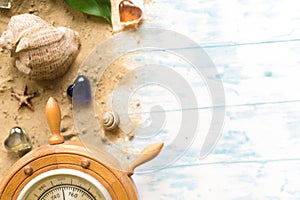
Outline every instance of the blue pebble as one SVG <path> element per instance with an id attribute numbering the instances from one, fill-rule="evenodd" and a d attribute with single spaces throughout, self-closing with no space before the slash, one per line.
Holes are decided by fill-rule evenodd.
<path id="1" fill-rule="evenodd" d="M 73 95 L 73 91 L 75 84 L 74 83 L 70 85 L 67 89 L 67 96 L 72 99 Z"/>
<path id="2" fill-rule="evenodd" d="M 91 100 L 91 92 L 90 83 L 88 79 L 84 76 L 83 75 L 79 75 L 76 79 L 73 84 L 70 85 L 67 89 L 67 93 L 68 97 L 72 98 L 73 101 L 82 102 L 90 102 Z"/>

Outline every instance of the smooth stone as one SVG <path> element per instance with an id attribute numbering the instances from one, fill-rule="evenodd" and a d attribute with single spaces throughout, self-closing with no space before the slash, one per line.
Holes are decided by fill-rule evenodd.
<path id="1" fill-rule="evenodd" d="M 73 95 L 73 91 L 75 84 L 74 83 L 70 85 L 67 89 L 67 96 L 72 99 Z"/>
<path id="2" fill-rule="evenodd" d="M 90 102 L 91 100 L 91 92 L 90 83 L 88 79 L 85 76 L 81 75 L 77 77 L 73 84 L 70 85 L 67 89 L 67 93 L 68 97 L 72 98 L 73 101 L 82 102 Z"/>
<path id="3" fill-rule="evenodd" d="M 18 153 L 20 157 L 24 155 L 29 152 L 32 148 L 32 147 L 29 135 L 27 134 L 25 130 L 20 127 L 16 127 L 18 126 L 11 128 L 9 135 L 7 137 L 4 142 L 4 147 L 9 151 Z"/>

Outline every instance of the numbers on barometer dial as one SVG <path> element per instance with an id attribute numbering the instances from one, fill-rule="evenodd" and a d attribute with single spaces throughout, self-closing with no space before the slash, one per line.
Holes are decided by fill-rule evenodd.
<path id="1" fill-rule="evenodd" d="M 70 169 L 57 169 L 55 170 L 49 171 L 32 179 L 27 186 L 23 189 L 18 198 L 18 200 L 24 200 L 22 199 L 31 200 L 93 200 L 112 200 L 107 190 L 96 179 L 89 175 L 79 171 Z"/>

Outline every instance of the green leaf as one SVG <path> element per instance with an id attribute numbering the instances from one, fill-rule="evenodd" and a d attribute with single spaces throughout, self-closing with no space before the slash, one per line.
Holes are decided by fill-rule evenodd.
<path id="1" fill-rule="evenodd" d="M 65 1 L 68 5 L 74 9 L 82 12 L 88 14 L 96 16 L 102 17 L 106 20 L 111 24 L 111 7 L 110 0 L 65 0 Z"/>

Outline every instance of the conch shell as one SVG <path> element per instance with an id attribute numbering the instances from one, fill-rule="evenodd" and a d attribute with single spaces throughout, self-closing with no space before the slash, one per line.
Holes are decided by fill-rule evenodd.
<path id="1" fill-rule="evenodd" d="M 113 29 L 114 33 L 122 30 L 127 27 L 137 27 L 138 25 L 141 21 L 143 17 L 143 0 L 111 0 L 111 17 Z"/>
<path id="2" fill-rule="evenodd" d="M 15 58 L 16 60 L 15 64 L 18 69 L 32 79 L 37 80 L 51 80 L 63 75 L 67 71 L 79 52 L 80 43 L 79 36 L 77 32 L 65 27 L 55 27 L 50 24 L 39 17 L 31 14 L 20 14 L 12 17 L 8 25 L 8 30 L 3 33 L 0 39 L 0 47 L 9 51 L 11 56 Z"/>

